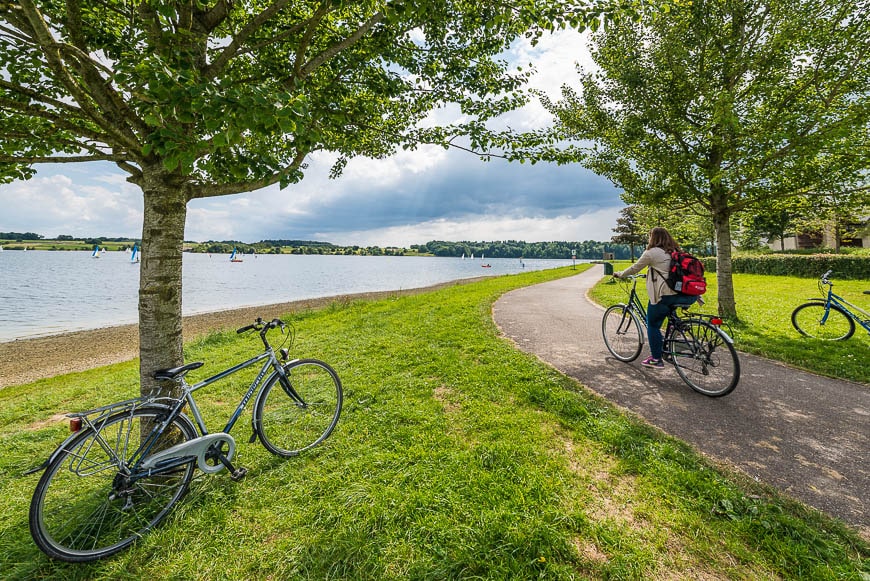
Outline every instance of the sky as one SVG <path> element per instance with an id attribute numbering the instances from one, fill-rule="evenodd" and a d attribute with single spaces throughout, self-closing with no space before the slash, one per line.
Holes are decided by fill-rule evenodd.
<path id="1" fill-rule="evenodd" d="M 495 159 L 485 163 L 469 152 L 427 147 L 382 160 L 352 159 L 338 180 L 327 177 L 334 157 L 326 152 L 310 156 L 305 179 L 281 191 L 276 185 L 257 192 L 193 201 L 189 204 L 185 240 L 231 240 L 251 242 L 267 239 L 317 240 L 342 245 L 407 247 L 433 240 L 470 241 L 519 240 L 527 242 L 609 240 L 623 204 L 611 183 L 578 165 L 522 164 Z M 38 174 L 30 180 L 0 186 L 0 231 L 35 232 L 49 238 L 64 234 L 80 237 L 141 237 L 142 205 L 140 189 L 124 181 L 126 174 L 110 163 L 37 165 Z M 523 40 L 515 44 L 505 58 L 523 66 L 532 62 L 537 72 L 531 84 L 557 100 L 562 83 L 577 84 L 576 64 L 591 68 L 585 38 L 573 31 L 561 31 L 545 37 L 534 48 Z M 502 121 L 519 131 L 550 125 L 551 117 L 536 100 Z M 436 118 L 447 123 L 457 112 L 447 109 L 435 113 Z"/>

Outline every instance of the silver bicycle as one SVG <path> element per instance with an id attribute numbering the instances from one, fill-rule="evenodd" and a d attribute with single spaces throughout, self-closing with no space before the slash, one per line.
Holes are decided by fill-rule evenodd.
<path id="1" fill-rule="evenodd" d="M 250 443 L 258 439 L 271 453 L 284 457 L 292 457 L 324 441 L 333 431 L 341 414 L 343 396 L 340 378 L 328 364 L 315 359 L 289 360 L 288 350 L 282 348 L 277 355 L 265 336 L 271 329 L 280 328 L 283 334 L 287 325 L 277 318 L 268 323 L 260 319 L 238 331 L 257 330 L 265 348 L 264 352 L 198 383 L 188 384 L 184 375 L 204 365 L 201 361 L 155 372 L 155 379 L 178 382 L 181 395 L 178 399 L 163 397 L 140 397 L 69 415 L 72 433 L 45 462 L 27 473 L 43 472 L 32 499 L 29 515 L 30 532 L 38 547 L 52 558 L 74 562 L 90 561 L 112 555 L 132 545 L 165 518 L 175 503 L 186 493 L 196 468 L 209 475 L 226 469 L 234 481 L 244 478 L 247 469 L 233 465 L 236 443 L 230 432 L 255 392 Z M 263 366 L 221 432 L 209 433 L 193 395 L 196 391 L 262 361 Z M 187 407 L 194 421 L 183 412 Z"/>

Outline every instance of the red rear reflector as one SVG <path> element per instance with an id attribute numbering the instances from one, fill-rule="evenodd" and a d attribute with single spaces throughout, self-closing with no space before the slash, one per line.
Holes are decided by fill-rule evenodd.
<path id="1" fill-rule="evenodd" d="M 723 320 L 721 318 L 717 318 L 715 317 L 710 320 L 711 324 L 716 325 L 718 326 L 723 324 Z"/>
<path id="2" fill-rule="evenodd" d="M 80 431 L 82 426 L 82 420 L 79 416 L 75 418 L 71 418 L 69 423 L 70 431 L 74 433 Z"/>

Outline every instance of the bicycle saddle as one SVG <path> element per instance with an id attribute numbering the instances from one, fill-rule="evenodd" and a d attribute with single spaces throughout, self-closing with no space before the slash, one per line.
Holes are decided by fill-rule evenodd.
<path id="1" fill-rule="evenodd" d="M 154 379 L 161 381 L 164 380 L 171 380 L 175 379 L 189 371 L 196 369 L 202 366 L 204 362 L 193 362 L 177 367 L 159 370 L 155 371 L 153 375 Z"/>

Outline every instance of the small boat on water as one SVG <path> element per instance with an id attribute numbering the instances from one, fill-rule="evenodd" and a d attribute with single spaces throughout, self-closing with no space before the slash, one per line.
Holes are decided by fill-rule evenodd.
<path id="1" fill-rule="evenodd" d="M 231 254 L 230 259 L 231 262 L 243 262 L 243 258 L 237 258 L 237 252 L 236 248 L 234 248 Z"/>
<path id="2" fill-rule="evenodd" d="M 481 267 L 484 268 L 491 268 L 491 264 L 487 263 L 485 264 L 481 264 Z"/>
<path id="3" fill-rule="evenodd" d="M 101 255 L 99 246 L 97 245 L 96 244 L 92 253 L 91 257 L 94 258 L 100 258 Z"/>
<path id="4" fill-rule="evenodd" d="M 134 244 L 131 255 L 130 262 L 133 263 L 139 263 L 140 261 L 140 253 L 136 244 Z"/>

